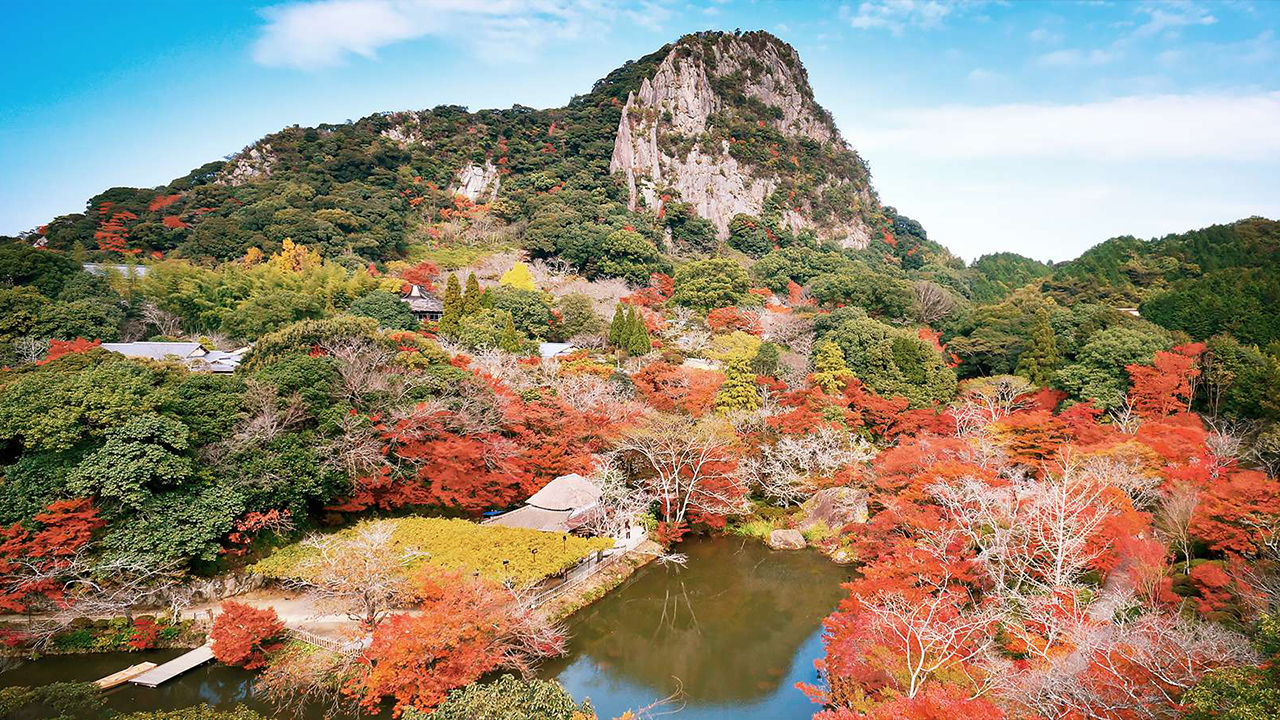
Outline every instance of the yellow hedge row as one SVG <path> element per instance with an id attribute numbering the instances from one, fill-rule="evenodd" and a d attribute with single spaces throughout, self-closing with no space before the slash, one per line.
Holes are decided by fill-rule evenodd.
<path id="1" fill-rule="evenodd" d="M 525 586 L 566 570 L 594 552 L 612 547 L 613 540 L 603 538 L 584 538 L 564 534 L 480 524 L 461 519 L 410 517 L 377 522 L 394 522 L 393 545 L 397 556 L 412 553 L 420 556 L 405 567 L 411 574 L 423 567 L 434 567 L 466 573 L 479 572 L 482 577 L 499 582 L 509 581 L 518 586 Z M 277 549 L 271 556 L 251 566 L 251 571 L 274 578 L 305 580 L 298 568 L 312 551 L 301 542 Z M 340 537 L 354 537 L 366 523 L 376 521 L 366 521 L 336 533 Z"/>

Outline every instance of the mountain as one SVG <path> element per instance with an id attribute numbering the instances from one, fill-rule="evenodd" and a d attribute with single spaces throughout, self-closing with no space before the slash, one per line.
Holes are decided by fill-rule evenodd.
<path id="1" fill-rule="evenodd" d="M 828 240 L 850 249 L 892 230 L 899 216 L 879 204 L 865 163 L 841 138 L 828 112 L 817 104 L 796 50 L 769 33 L 706 33 L 691 34 L 611 73 L 562 108 L 469 111 L 458 106 L 374 114 L 354 122 L 286 128 L 261 139 L 223 161 L 211 162 L 164 186 L 153 188 L 114 187 L 88 200 L 85 212 L 59 217 L 31 234 L 34 244 L 106 261 L 128 256 L 229 260 L 255 247 L 272 253 L 288 238 L 351 266 L 402 258 L 408 248 L 471 232 L 459 222 L 485 213 L 487 231 L 538 256 L 560 255 L 588 275 L 615 274 L 639 279 L 662 264 L 658 256 L 704 254 L 738 242 L 733 229 L 759 231 L 754 255 L 775 246 Z M 634 260 L 617 267 L 601 260 L 601 248 L 611 242 Z"/>

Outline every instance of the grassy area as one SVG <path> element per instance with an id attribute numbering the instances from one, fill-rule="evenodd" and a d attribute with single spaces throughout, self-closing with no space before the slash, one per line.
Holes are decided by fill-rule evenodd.
<path id="1" fill-rule="evenodd" d="M 614 541 L 603 538 L 583 538 L 563 534 L 479 524 L 460 519 L 409 517 L 383 521 L 395 524 L 393 543 L 397 553 L 420 555 L 406 565 L 406 572 L 413 573 L 424 567 L 440 568 L 467 573 L 479 572 L 482 577 L 496 581 L 527 585 L 566 570 L 594 552 L 612 547 Z M 280 579 L 306 579 L 300 567 L 314 550 L 300 542 L 279 549 L 269 557 L 250 567 L 252 572 Z M 337 532 L 338 537 L 354 537 L 362 527 L 363 523 Z"/>

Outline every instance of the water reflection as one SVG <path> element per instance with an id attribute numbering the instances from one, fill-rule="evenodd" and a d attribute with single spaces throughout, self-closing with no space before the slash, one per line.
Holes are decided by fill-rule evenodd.
<path id="1" fill-rule="evenodd" d="M 636 574 L 628 583 L 570 620 L 570 656 L 547 665 L 543 675 L 560 679 L 575 697 L 590 696 L 601 716 L 610 717 L 681 690 L 684 708 L 679 717 L 698 718 L 746 717 L 807 718 L 817 709 L 794 686 L 794 682 L 816 680 L 811 661 L 821 653 L 820 623 L 840 599 L 843 571 L 816 553 L 774 553 L 756 541 L 724 538 L 690 541 L 679 548 L 689 556 L 687 567 L 650 565 Z"/>

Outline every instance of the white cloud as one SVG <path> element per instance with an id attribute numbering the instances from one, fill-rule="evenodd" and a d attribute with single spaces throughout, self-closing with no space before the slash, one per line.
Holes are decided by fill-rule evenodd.
<path id="1" fill-rule="evenodd" d="M 1073 158 L 1083 154 L 1096 159 L 1165 161 L 1183 159 L 1207 159 L 1219 161 L 1276 161 L 1280 156 L 1280 91 L 1245 95 L 1204 94 L 1135 96 L 1085 104 L 1013 104 L 986 106 L 947 106 L 886 112 L 876 127 L 866 128 L 852 137 L 859 151 L 898 152 L 915 156 L 978 159 L 1007 158 Z"/>
<path id="2" fill-rule="evenodd" d="M 1031 31 L 1028 35 L 1028 39 L 1033 42 L 1039 44 L 1056 44 L 1062 41 L 1064 37 L 1062 33 L 1044 27 L 1040 27 Z"/>
<path id="3" fill-rule="evenodd" d="M 341 64 L 351 55 L 373 57 L 379 49 L 393 43 L 428 36 L 448 37 L 467 44 L 482 58 L 497 61 L 530 59 L 538 47 L 549 41 L 577 38 L 606 30 L 618 11 L 610 0 L 487 0 L 478 3 L 465 0 L 300 0 L 266 8 L 262 13 L 267 22 L 251 53 L 259 64 L 310 69 Z M 654 28 L 669 16 L 669 11 L 656 3 L 646 2 L 628 13 L 632 22 Z"/>
<path id="4" fill-rule="evenodd" d="M 1216 17 L 1211 14 L 1207 8 L 1195 2 L 1184 0 L 1174 2 L 1166 1 L 1156 3 L 1146 3 L 1139 8 L 1139 12 L 1147 15 L 1147 20 L 1136 28 L 1132 36 L 1138 38 L 1154 37 L 1161 35 L 1176 36 L 1186 27 L 1209 25 L 1217 22 Z"/>
<path id="5" fill-rule="evenodd" d="M 901 35 L 906 28 L 910 27 L 928 29 L 939 27 L 947 16 L 960 5 L 950 2 L 942 2 L 938 0 L 866 0 L 857 5 L 856 11 L 848 6 L 842 6 L 841 14 L 853 28 L 865 30 L 885 29 L 896 35 Z"/>
<path id="6" fill-rule="evenodd" d="M 967 77 L 969 81 L 975 84 L 988 84 L 1003 78 L 1000 74 L 980 67 L 972 69 L 969 73 Z"/>
<path id="7" fill-rule="evenodd" d="M 1043 67 L 1060 68 L 1093 67 L 1104 65 L 1113 61 L 1118 58 L 1118 52 L 1099 49 L 1087 51 L 1075 49 L 1064 49 L 1043 54 L 1037 58 L 1037 64 Z"/>

